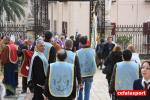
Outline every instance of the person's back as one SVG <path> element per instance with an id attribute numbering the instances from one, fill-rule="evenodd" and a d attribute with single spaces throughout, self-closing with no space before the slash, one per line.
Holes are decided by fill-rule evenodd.
<path id="1" fill-rule="evenodd" d="M 50 42 L 52 38 L 52 36 L 53 36 L 51 32 L 47 31 L 46 33 L 45 31 L 45 40 L 44 38 L 45 43 L 45 47 L 44 54 L 46 57 L 49 63 L 51 63 L 55 62 L 56 58 L 56 50 L 52 44 Z"/>
<path id="2" fill-rule="evenodd" d="M 101 43 L 97 45 L 96 49 L 96 53 L 99 59 L 101 59 L 105 56 L 103 55 L 104 49 L 104 43 Z"/>
<path id="3" fill-rule="evenodd" d="M 132 53 L 131 61 L 133 61 L 137 63 L 141 66 L 141 63 L 139 55 L 136 51 L 134 46 L 131 44 L 129 45 L 128 45 L 127 49 L 131 51 Z"/>
<path id="4" fill-rule="evenodd" d="M 114 67 L 114 66 L 117 62 L 121 62 L 122 60 L 122 54 L 121 47 L 120 46 L 116 46 L 112 49 L 114 50 L 109 54 L 104 63 L 105 67 L 103 70 L 103 73 L 106 74 L 106 79 L 108 80 L 108 84 L 110 84 L 110 81 Z"/>
<path id="5" fill-rule="evenodd" d="M 55 62 L 50 64 L 50 65 L 47 76 L 47 81 L 45 85 L 46 89 L 45 87 L 45 94 L 48 99 L 49 100 L 73 100 L 75 98 L 76 94 L 76 76 L 75 78 L 76 74 L 76 71 L 74 65 L 74 64 L 69 63 L 65 61 L 65 60 L 67 56 L 66 50 L 62 49 L 57 52 L 57 56 L 58 60 Z"/>
<path id="6" fill-rule="evenodd" d="M 81 72 L 82 77 L 86 77 L 93 76 L 95 74 L 96 70 L 96 64 L 95 57 L 95 53 L 94 49 L 90 48 L 81 48 L 81 49 L 77 51 L 77 55 L 79 59 L 79 61 Z"/>
<path id="7" fill-rule="evenodd" d="M 116 77 L 117 75 L 115 85 L 116 86 L 115 89 L 118 90 L 132 90 L 134 80 L 139 78 L 139 65 L 136 63 L 131 61 L 127 62 L 128 61 L 123 61 L 116 64 L 117 65 L 116 70 Z M 119 81 L 120 80 L 122 81 Z"/>
<path id="8" fill-rule="evenodd" d="M 104 59 L 107 58 L 107 57 L 112 50 L 115 46 L 116 45 L 112 43 L 112 37 L 108 37 L 107 40 L 107 41 L 104 45 L 104 50 L 103 55 L 104 53 Z"/>
<path id="9" fill-rule="evenodd" d="M 132 54 L 130 50 L 124 50 L 123 53 L 123 60 L 125 61 L 120 62 L 115 65 L 111 79 L 109 90 L 109 94 L 110 92 L 111 94 L 117 91 L 118 90 L 133 90 L 133 84 L 134 80 L 138 79 L 139 77 L 139 71 L 140 73 L 139 68 L 140 68 L 138 64 L 132 61 L 130 61 L 132 56 Z M 130 97 L 121 97 L 117 96 L 118 100 L 132 100 L 132 98 Z"/>
<path id="10" fill-rule="evenodd" d="M 80 45 L 82 48 L 77 51 L 77 55 L 79 59 L 79 63 L 81 71 L 81 76 L 83 80 L 82 79 L 82 84 L 84 84 L 84 86 L 83 90 L 80 89 L 79 93 L 78 100 L 83 100 L 83 94 L 82 96 L 83 91 L 85 92 L 84 95 L 84 100 L 89 100 L 90 98 L 90 92 L 93 80 L 93 76 L 95 75 L 96 71 L 96 66 L 97 68 L 95 59 L 96 53 L 95 55 L 95 50 L 91 48 L 88 47 L 86 43 L 87 43 L 87 38 L 83 36 L 80 39 Z"/>

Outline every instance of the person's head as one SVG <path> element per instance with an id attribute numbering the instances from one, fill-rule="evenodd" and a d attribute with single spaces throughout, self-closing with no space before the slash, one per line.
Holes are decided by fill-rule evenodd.
<path id="1" fill-rule="evenodd" d="M 73 35 L 69 37 L 71 38 L 69 39 L 74 40 L 74 36 Z"/>
<path id="2" fill-rule="evenodd" d="M 145 80 L 150 80 L 150 61 L 144 61 L 141 66 L 141 73 Z"/>
<path id="3" fill-rule="evenodd" d="M 33 38 L 28 38 L 28 44 L 30 47 L 33 43 Z"/>
<path id="4" fill-rule="evenodd" d="M 107 39 L 108 43 L 112 43 L 113 38 L 111 37 L 113 36 L 109 36 Z"/>
<path id="5" fill-rule="evenodd" d="M 112 51 L 115 52 L 121 52 L 122 50 L 120 46 L 118 45 L 114 47 Z"/>
<path id="6" fill-rule="evenodd" d="M 67 39 L 65 42 L 65 49 L 72 49 L 73 45 L 73 41 L 71 39 Z"/>
<path id="7" fill-rule="evenodd" d="M 23 44 L 27 46 L 28 44 L 28 40 L 26 38 L 23 43 L 25 43 Z"/>
<path id="8" fill-rule="evenodd" d="M 85 36 L 85 37 L 88 41 L 88 36 L 86 35 Z"/>
<path id="9" fill-rule="evenodd" d="M 60 38 L 62 42 L 63 41 L 65 40 L 65 36 L 61 36 Z"/>
<path id="10" fill-rule="evenodd" d="M 133 54 L 135 51 L 135 49 L 133 45 L 131 44 L 129 45 L 128 45 L 127 49 L 131 51 Z"/>
<path id="11" fill-rule="evenodd" d="M 10 43 L 10 37 L 9 36 L 5 36 L 3 39 L 3 43 L 6 44 Z"/>
<path id="12" fill-rule="evenodd" d="M 79 41 L 81 46 L 85 46 L 87 43 L 87 37 L 83 36 L 81 36 Z"/>
<path id="13" fill-rule="evenodd" d="M 41 39 L 37 39 L 36 42 L 36 50 L 40 52 L 44 52 L 44 41 Z"/>
<path id="14" fill-rule="evenodd" d="M 130 61 L 132 56 L 132 52 L 131 51 L 126 49 L 126 50 L 123 51 L 123 57 L 124 61 Z"/>
<path id="15" fill-rule="evenodd" d="M 67 59 L 67 54 L 65 50 L 63 49 L 61 49 L 57 51 L 57 57 L 59 61 L 65 61 L 66 57 Z"/>
<path id="16" fill-rule="evenodd" d="M 59 36 L 57 35 L 55 35 L 54 39 L 56 42 L 59 38 Z"/>
<path id="17" fill-rule="evenodd" d="M 76 41 L 79 41 L 81 36 L 81 34 L 78 34 L 76 37 Z"/>
<path id="18" fill-rule="evenodd" d="M 45 37 L 44 41 L 49 42 L 50 42 L 53 35 L 51 32 L 47 31 L 45 32 L 44 33 L 44 37 Z"/>
<path id="19" fill-rule="evenodd" d="M 101 38 L 100 43 L 104 43 L 105 42 L 103 38 L 102 40 Z"/>

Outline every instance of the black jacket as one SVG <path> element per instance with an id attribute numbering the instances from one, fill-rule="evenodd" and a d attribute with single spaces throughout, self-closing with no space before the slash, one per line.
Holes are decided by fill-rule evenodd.
<path id="1" fill-rule="evenodd" d="M 122 60 L 122 52 L 111 52 L 107 58 L 106 59 L 104 63 L 105 66 L 109 69 L 109 73 L 106 74 L 106 78 L 109 79 L 111 79 L 112 74 L 114 67 L 114 66 L 117 62 L 121 62 Z"/>
<path id="2" fill-rule="evenodd" d="M 107 43 L 105 44 L 104 45 L 104 58 L 106 58 L 115 46 L 115 44 L 111 43 Z"/>
<path id="3" fill-rule="evenodd" d="M 137 79 L 139 80 L 135 80 L 133 85 L 133 89 L 136 90 L 144 90 L 144 87 L 142 85 L 142 79 Z M 144 97 L 133 97 L 133 100 L 150 100 L 150 87 L 147 93 L 148 95 Z"/>

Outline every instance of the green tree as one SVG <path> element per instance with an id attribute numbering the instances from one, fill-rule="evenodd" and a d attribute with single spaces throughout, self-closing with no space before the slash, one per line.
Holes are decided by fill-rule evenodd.
<path id="1" fill-rule="evenodd" d="M 116 43 L 121 44 L 119 45 L 123 46 L 124 50 L 126 48 L 132 39 L 132 36 L 119 36 L 118 38 L 117 36 L 117 40 Z"/>
<path id="2" fill-rule="evenodd" d="M 25 14 L 23 7 L 25 3 L 25 0 L 0 0 L 0 23 L 3 19 L 3 17 L 6 13 L 6 17 L 10 20 L 14 22 L 15 22 L 17 17 L 19 20 L 26 15 Z"/>

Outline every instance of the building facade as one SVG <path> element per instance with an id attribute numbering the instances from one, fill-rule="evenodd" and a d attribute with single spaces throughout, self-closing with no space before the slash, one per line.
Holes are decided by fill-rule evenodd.
<path id="1" fill-rule="evenodd" d="M 89 35 L 89 6 L 90 2 L 86 1 L 88 2 L 74 2 L 76 1 L 72 2 L 67 1 L 69 2 L 64 2 L 52 1 L 54 2 L 49 2 L 49 7 L 48 5 L 49 13 L 50 27 L 50 31 L 54 32 L 58 34 L 64 34 L 68 36 L 72 35 L 76 35 L 74 34 L 79 33 L 83 35 Z"/>
<path id="2" fill-rule="evenodd" d="M 84 35 L 88 35 L 89 33 L 89 7 L 90 3 L 88 2 L 69 2 L 71 1 L 64 2 L 52 1 L 54 2 L 49 2 L 49 11 L 50 27 L 50 31 L 56 32 L 59 34 L 65 33 L 68 36 L 77 34 L 76 33 L 76 32 L 80 33 Z M 149 14 L 150 8 L 150 0 L 112 0 L 111 7 L 109 15 L 110 13 L 110 22 L 116 23 L 116 25 L 138 25 L 150 20 L 150 12 Z"/>
<path id="3" fill-rule="evenodd" d="M 143 24 L 143 22 L 150 21 L 150 0 L 112 0 L 115 2 L 112 2 L 110 14 L 111 20 L 111 22 L 115 22 L 118 25 L 136 25 Z"/>

